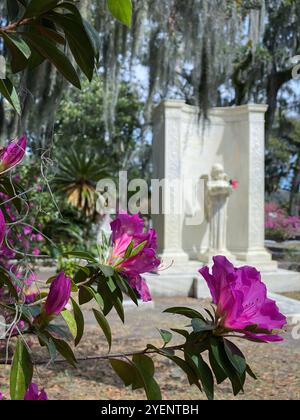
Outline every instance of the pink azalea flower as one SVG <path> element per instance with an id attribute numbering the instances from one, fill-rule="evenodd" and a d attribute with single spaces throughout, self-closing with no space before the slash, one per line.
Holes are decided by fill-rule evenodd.
<path id="1" fill-rule="evenodd" d="M 152 229 L 145 231 L 144 222 L 138 215 L 132 215 L 122 212 L 118 216 L 111 224 L 113 245 L 112 254 L 109 263 L 118 271 L 126 277 L 130 285 L 136 289 L 143 301 L 147 301 L 151 300 L 150 292 L 146 283 L 141 274 L 157 270 L 161 262 L 157 257 L 156 253 L 157 249 L 157 237 L 156 232 Z M 131 243 L 133 243 L 133 249 L 144 243 L 144 246 L 133 256 L 125 258 L 126 251 Z"/>
<path id="2" fill-rule="evenodd" d="M 4 398 L 3 394 L 0 392 L 0 400 L 3 400 Z"/>
<path id="3" fill-rule="evenodd" d="M 27 140 L 25 135 L 24 135 L 16 141 L 14 142 L 9 143 L 7 146 L 0 150 L 0 172 L 2 173 L 11 168 L 17 165 L 23 158 L 26 150 Z"/>
<path id="4" fill-rule="evenodd" d="M 25 226 L 23 229 L 24 236 L 25 235 L 30 235 L 32 232 L 32 228 L 29 226 Z"/>
<path id="5" fill-rule="evenodd" d="M 31 401 L 43 401 L 48 400 L 47 394 L 46 393 L 44 389 L 43 390 L 42 388 L 40 392 L 39 389 L 37 385 L 33 383 L 32 382 L 29 386 L 27 391 L 24 397 L 24 400 Z"/>
<path id="6" fill-rule="evenodd" d="M 62 271 L 55 279 L 52 283 L 50 289 L 45 305 L 45 311 L 48 316 L 59 315 L 64 308 L 67 304 L 70 298 L 71 294 L 71 279 L 65 275 Z"/>
<path id="7" fill-rule="evenodd" d="M 237 189 L 239 185 L 239 183 L 237 179 L 232 179 L 230 182 L 231 185 L 233 189 Z"/>
<path id="8" fill-rule="evenodd" d="M 218 256 L 214 258 L 214 263 L 211 275 L 207 266 L 199 270 L 200 274 L 204 277 L 209 287 L 214 302 L 217 306 L 217 315 L 219 319 L 219 325 L 227 330 L 243 333 L 248 338 L 267 342 L 280 341 L 284 340 L 273 330 L 281 330 L 286 325 L 287 321 L 285 317 L 281 314 L 275 302 L 267 297 L 267 290 L 265 285 L 261 280 L 260 273 L 253 267 L 245 267 L 235 268 L 224 256 Z"/>
<path id="9" fill-rule="evenodd" d="M 36 247 L 32 250 L 32 254 L 35 256 L 39 256 L 40 254 L 40 250 Z"/>

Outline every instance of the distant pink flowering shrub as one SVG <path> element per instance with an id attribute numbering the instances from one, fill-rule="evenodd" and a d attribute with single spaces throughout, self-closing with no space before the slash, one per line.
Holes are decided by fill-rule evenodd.
<path id="1" fill-rule="evenodd" d="M 300 218 L 295 216 L 289 216 L 286 210 L 282 208 L 276 203 L 272 202 L 268 202 L 265 206 L 265 219 L 266 237 L 270 239 L 276 239 L 285 240 L 294 238 L 300 234 Z"/>

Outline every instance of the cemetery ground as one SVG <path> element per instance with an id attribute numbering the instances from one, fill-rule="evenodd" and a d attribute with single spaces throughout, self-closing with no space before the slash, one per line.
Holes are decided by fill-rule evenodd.
<path id="1" fill-rule="evenodd" d="M 300 340 L 293 340 L 291 333 L 292 327 L 288 327 L 285 336 L 285 342 L 277 344 L 259 344 L 243 341 L 239 343 L 249 362 L 254 371 L 259 375 L 258 382 L 248 378 L 245 388 L 245 394 L 235 398 L 255 400 L 267 399 L 300 400 Z M 123 399 L 127 400 L 140 399 L 145 399 L 143 392 L 126 389 L 110 367 L 108 361 L 91 361 L 78 364 L 78 369 L 70 368 L 66 363 L 53 366 L 38 367 L 36 372 L 39 376 L 40 384 L 46 388 L 50 399 L 67 399 L 110 400 Z M 109 318 L 113 333 L 114 343 L 111 353 L 119 353 L 125 349 L 134 351 L 144 349 L 148 342 L 159 346 L 161 342 L 156 327 L 164 329 L 188 325 L 187 318 L 161 313 L 168 307 L 175 306 L 187 306 L 197 309 L 201 303 L 209 304 L 209 300 L 203 301 L 186 298 L 156 298 L 154 304 L 147 304 L 137 309 L 132 306 L 126 306 L 126 322 L 124 327 L 114 313 Z M 188 386 L 186 379 L 179 369 L 171 362 L 155 357 L 156 368 L 156 378 L 161 386 L 163 396 L 165 400 L 201 400 L 205 399 L 204 395 L 200 394 L 197 388 Z M 76 353 L 78 357 L 106 355 L 107 350 L 107 343 L 99 328 L 95 324 L 92 313 L 86 308 L 85 313 L 87 324 L 85 336 Z M 226 382 L 216 389 L 216 400 L 233 399 L 230 384 Z M 0 370 L 0 384 L 6 383 L 8 370 L 2 366 Z M 33 343 L 34 350 L 38 351 L 39 356 L 42 360 L 45 354 Z"/>

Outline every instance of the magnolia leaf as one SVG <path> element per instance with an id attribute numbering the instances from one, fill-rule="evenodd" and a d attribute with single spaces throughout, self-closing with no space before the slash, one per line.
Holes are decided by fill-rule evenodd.
<path id="1" fill-rule="evenodd" d="M 81 89 L 81 84 L 77 73 L 75 69 L 67 56 L 58 48 L 54 42 L 46 38 L 34 33 L 28 32 L 23 32 L 22 35 L 26 40 L 30 46 L 30 47 L 35 49 L 38 53 L 50 61 L 65 78 L 73 85 L 79 89 Z"/>
<path id="2" fill-rule="evenodd" d="M 23 19 L 35 17 L 47 12 L 55 8 L 59 0 L 31 0 L 26 9 Z"/>
<path id="3" fill-rule="evenodd" d="M 18 114 L 21 115 L 21 106 L 19 98 L 16 90 L 11 81 L 7 78 L 5 79 L 0 79 L 0 92 L 6 99 Z"/>

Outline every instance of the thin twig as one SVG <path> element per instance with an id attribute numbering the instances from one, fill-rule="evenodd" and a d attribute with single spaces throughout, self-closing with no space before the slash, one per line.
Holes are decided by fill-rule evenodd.
<path id="1" fill-rule="evenodd" d="M 89 356 L 85 357 L 77 358 L 77 362 L 99 361 L 100 360 L 109 360 L 117 358 L 125 358 L 130 357 L 135 355 L 150 354 L 158 354 L 162 351 L 174 351 L 183 349 L 183 345 L 176 346 L 168 347 L 161 349 L 147 349 L 143 350 L 124 353 L 120 353 L 110 354 L 98 356 Z M 33 365 L 40 366 L 47 365 L 50 361 L 36 361 Z M 13 360 L 4 361 L 6 360 L 0 360 L 0 365 L 12 365 Z M 58 359 L 60 360 L 55 360 L 54 364 L 69 363 L 64 359 Z"/>

